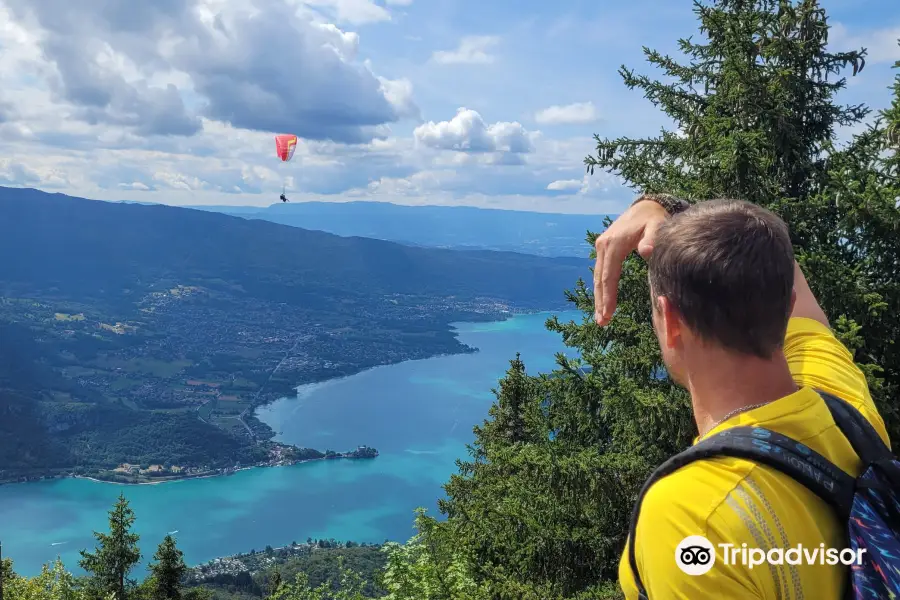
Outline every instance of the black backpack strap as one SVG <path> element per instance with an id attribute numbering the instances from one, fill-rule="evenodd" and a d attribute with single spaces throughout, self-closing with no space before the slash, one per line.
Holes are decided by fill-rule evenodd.
<path id="1" fill-rule="evenodd" d="M 892 452 L 871 424 L 857 409 L 847 402 L 837 397 L 822 391 L 818 390 L 828 407 L 835 422 L 840 430 L 850 443 L 854 451 L 858 455 L 864 466 L 863 471 L 869 466 L 877 464 L 881 467 L 880 471 L 890 482 L 894 489 L 900 489 L 900 470 L 893 464 L 895 459 Z"/>
<path id="2" fill-rule="evenodd" d="M 642 501 L 652 485 L 658 480 L 697 460 L 721 457 L 742 458 L 771 467 L 792 477 L 822 498 L 844 519 L 848 518 L 855 490 L 855 479 L 810 448 L 783 435 L 763 428 L 746 426 L 728 429 L 691 447 L 668 460 L 655 470 L 643 487 L 633 510 L 630 526 L 628 557 L 640 598 L 646 600 L 647 593 L 641 579 L 637 565 L 634 539 Z"/>
<path id="3" fill-rule="evenodd" d="M 855 407 L 843 400 L 831 394 L 818 390 L 828 407 L 835 422 L 864 464 L 869 464 L 893 458 L 891 451 L 871 424 Z"/>

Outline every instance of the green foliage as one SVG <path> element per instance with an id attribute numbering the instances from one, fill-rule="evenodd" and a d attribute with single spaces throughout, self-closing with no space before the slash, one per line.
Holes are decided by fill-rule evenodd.
<path id="1" fill-rule="evenodd" d="M 268 585 L 268 590 L 269 596 L 274 595 L 279 590 L 283 583 L 281 575 L 280 570 L 276 567 Z"/>
<path id="2" fill-rule="evenodd" d="M 597 139 L 597 154 L 586 159 L 588 170 L 608 170 L 643 192 L 672 192 L 694 201 L 716 197 L 740 197 L 780 212 L 789 224 L 798 257 L 839 336 L 854 350 L 896 440 L 900 433 L 890 400 L 896 394 L 900 371 L 895 341 L 900 333 L 898 281 L 898 231 L 896 151 L 884 153 L 888 133 L 880 123 L 842 149 L 834 146 L 835 127 L 857 124 L 869 113 L 865 106 L 838 106 L 832 99 L 846 84 L 840 72 L 851 67 L 854 75 L 864 67 L 864 52 L 828 52 L 826 15 L 815 0 L 720 0 L 694 3 L 703 40 L 680 39 L 684 62 L 645 48 L 648 61 L 665 72 L 662 82 L 621 69 L 626 86 L 639 89 L 674 121 L 677 129 L 649 139 Z M 634 499 L 652 468 L 688 444 L 696 433 L 687 394 L 666 377 L 650 318 L 646 265 L 634 254 L 623 267 L 617 311 L 610 325 L 600 329 L 592 322 L 593 297 L 581 280 L 568 297 L 585 315 L 581 323 L 552 320 L 547 325 L 581 353 L 580 362 L 561 358 L 553 376 L 528 376 L 517 357 L 501 384 L 488 422 L 476 428 L 469 461 L 460 461 L 439 508 L 449 517 L 443 522 L 419 516 L 420 536 L 404 547 L 393 547 L 383 584 L 395 598 L 545 598 L 616 597 L 618 564 Z M 900 115 L 900 79 L 897 100 L 884 118 L 896 124 Z"/>
<path id="3" fill-rule="evenodd" d="M 182 600 L 181 582 L 187 571 L 183 558 L 183 553 L 177 547 L 174 539 L 171 535 L 167 535 L 159 546 L 154 556 L 154 563 L 150 564 L 151 577 L 153 582 L 152 589 L 152 600 Z"/>
<path id="4" fill-rule="evenodd" d="M 89 574 L 88 588 L 92 594 L 112 595 L 115 600 L 128 600 L 129 593 L 135 586 L 135 582 L 127 576 L 137 564 L 141 556 L 137 543 L 140 537 L 131 531 L 135 517 L 124 495 L 120 495 L 109 515 L 109 533 L 94 532 L 98 547 L 93 554 L 83 549 L 80 553 L 82 557 L 78 564 Z"/>
<path id="5" fill-rule="evenodd" d="M 137 544 L 139 536 L 130 532 L 136 517 L 121 494 L 109 514 L 110 530 L 108 534 L 95 532 L 98 543 L 96 551 L 92 553 L 82 550 L 80 566 L 87 572 L 86 576 L 77 578 L 68 572 L 59 558 L 51 565 L 44 565 L 40 574 L 32 578 L 17 576 L 10 560 L 5 558 L 0 565 L 5 600 L 213 600 L 212 591 L 197 587 L 184 589 L 182 582 L 187 570 L 182 554 L 172 537 L 167 535 L 159 546 L 149 567 L 150 575 L 139 585 L 127 576 L 141 558 Z"/>
<path id="6" fill-rule="evenodd" d="M 89 596 L 80 590 L 73 575 L 66 570 L 61 561 L 57 559 L 52 565 L 44 565 L 41 574 L 32 578 L 13 576 L 10 563 L 8 572 L 3 573 L 3 588 L 5 600 L 88 600 Z"/>
<path id="7" fill-rule="evenodd" d="M 209 590 L 201 588 L 190 588 L 182 592 L 182 600 L 213 600 L 213 593 Z"/>
<path id="8" fill-rule="evenodd" d="M 388 555 L 388 562 L 380 578 L 381 584 L 387 592 L 386 600 L 494 600 L 498 598 L 516 598 L 520 600 L 559 600 L 563 597 L 549 584 L 536 585 L 516 579 L 511 570 L 502 564 L 493 565 L 480 575 L 476 573 L 475 554 L 472 550 L 455 544 L 453 539 L 456 534 L 439 526 L 437 522 L 429 518 L 420 509 L 417 516 L 418 534 L 406 544 L 386 544 L 384 550 Z M 605 583 L 590 587 L 569 597 L 579 600 L 617 600 L 621 597 L 615 584 Z"/>
<path id="9" fill-rule="evenodd" d="M 292 583 L 282 583 L 277 590 L 268 597 L 272 600 L 364 600 L 368 597 L 364 593 L 365 582 L 357 573 L 344 567 L 342 560 L 339 565 L 339 579 L 335 581 L 326 581 L 315 587 L 310 584 L 308 575 L 302 572 L 298 573 Z"/>
<path id="10" fill-rule="evenodd" d="M 341 578 L 341 570 L 345 568 L 361 575 L 365 580 L 363 590 L 367 597 L 376 597 L 378 592 L 375 582 L 375 576 L 384 566 L 387 560 L 383 553 L 376 547 L 357 547 L 336 548 L 314 551 L 307 555 L 287 561 L 280 569 L 284 580 L 293 580 L 298 572 L 303 572 L 307 574 L 311 585 L 318 586 L 327 581 L 338 582 Z"/>

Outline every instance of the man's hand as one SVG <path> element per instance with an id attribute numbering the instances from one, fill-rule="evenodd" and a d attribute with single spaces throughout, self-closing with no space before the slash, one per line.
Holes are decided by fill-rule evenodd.
<path id="1" fill-rule="evenodd" d="M 608 324 L 616 307 L 618 286 L 624 260 L 635 249 L 646 260 L 652 253 L 655 233 L 661 223 L 665 221 L 669 216 L 666 210 L 658 203 L 648 199 L 635 203 L 617 219 L 594 241 L 597 256 L 594 271 L 595 320 L 600 325 Z"/>

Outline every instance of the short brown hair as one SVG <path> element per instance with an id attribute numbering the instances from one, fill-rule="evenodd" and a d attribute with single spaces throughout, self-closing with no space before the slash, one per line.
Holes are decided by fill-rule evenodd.
<path id="1" fill-rule="evenodd" d="M 760 206 L 740 200 L 720 199 L 696 204 L 665 222 L 658 230 L 649 267 L 650 288 L 654 299 L 664 295 L 674 306 L 688 326 L 701 337 L 736 352 L 766 358 L 782 347 L 790 314 L 794 274 L 794 256 L 787 226 L 778 216 Z"/>

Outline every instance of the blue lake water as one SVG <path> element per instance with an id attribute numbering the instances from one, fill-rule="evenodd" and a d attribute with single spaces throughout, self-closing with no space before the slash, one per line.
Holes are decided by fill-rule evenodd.
<path id="1" fill-rule="evenodd" d="M 287 467 L 246 470 L 231 476 L 138 486 L 126 486 L 72 479 L 0 486 L 0 535 L 4 556 L 13 558 L 17 572 L 32 575 L 59 554 L 70 569 L 76 569 L 79 549 L 94 547 L 93 530 L 107 530 L 107 513 L 118 494 L 124 492 L 136 514 L 144 563 L 148 562 L 161 538 L 173 530 L 188 563 L 195 564 L 219 556 L 298 541 L 311 537 L 372 542 L 405 541 L 413 535 L 413 510 L 421 505 L 436 514 L 436 500 L 443 495 L 442 487 L 472 439 L 472 427 L 482 422 L 494 398 L 491 390 L 519 351 L 530 373 L 551 371 L 555 353 L 565 350 L 560 338 L 543 327 L 548 314 L 519 316 L 503 322 L 456 325 L 460 340 L 479 349 L 477 354 L 446 356 L 376 368 L 348 378 L 300 387 L 296 398 L 285 398 L 259 411 L 259 416 L 278 432 L 278 440 L 319 449 L 347 450 L 362 444 L 376 447 L 381 455 L 373 460 L 320 461 Z M 581 320 L 581 313 L 559 313 L 561 320 Z"/>

